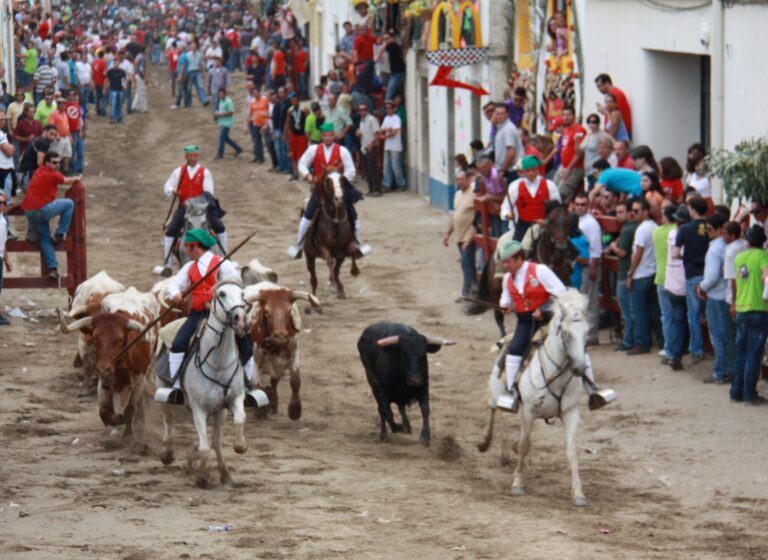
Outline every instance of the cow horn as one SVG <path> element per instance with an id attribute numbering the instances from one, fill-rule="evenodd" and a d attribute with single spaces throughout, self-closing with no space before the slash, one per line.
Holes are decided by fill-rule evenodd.
<path id="1" fill-rule="evenodd" d="M 128 319 L 127 324 L 127 328 L 135 331 L 140 332 L 144 329 L 145 326 L 141 323 L 133 319 Z"/>
<path id="2" fill-rule="evenodd" d="M 443 346 L 451 346 L 457 344 L 453 341 L 443 339 L 436 337 L 425 335 L 428 344 Z"/>
<path id="3" fill-rule="evenodd" d="M 56 310 L 57 315 L 61 332 L 67 334 L 70 332 L 63 313 L 61 309 L 57 307 Z"/>
<path id="4" fill-rule="evenodd" d="M 73 308 L 69 311 L 67 315 L 71 318 L 74 318 L 82 314 L 87 313 L 88 309 L 88 305 L 82 305 Z"/>
<path id="5" fill-rule="evenodd" d="M 245 294 L 244 295 L 244 301 L 248 304 L 252 304 L 256 301 L 258 301 L 260 297 L 260 292 L 255 292 L 257 293 Z"/>
<path id="6" fill-rule="evenodd" d="M 396 335 L 397 336 L 391 336 L 380 339 L 376 342 L 377 346 L 382 347 L 397 345 L 400 341 L 400 337 Z"/>
<path id="7" fill-rule="evenodd" d="M 93 319 L 91 316 L 89 316 L 80 319 L 71 324 L 67 326 L 67 332 L 71 332 L 85 328 L 91 327 Z"/>
<path id="8" fill-rule="evenodd" d="M 307 301 L 314 307 L 320 307 L 320 302 L 318 298 L 312 294 L 308 292 L 304 291 L 295 291 L 293 292 L 295 299 L 302 299 Z"/>

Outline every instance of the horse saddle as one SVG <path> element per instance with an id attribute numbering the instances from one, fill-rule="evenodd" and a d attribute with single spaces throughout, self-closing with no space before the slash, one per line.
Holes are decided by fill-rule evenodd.
<path id="1" fill-rule="evenodd" d="M 154 371 L 157 377 L 172 385 L 177 379 L 171 377 L 168 357 L 174 338 L 186 319 L 181 318 L 166 325 L 160 329 L 159 336 L 161 343 L 160 348 L 155 358 Z M 205 325 L 206 321 L 202 320 L 185 353 L 184 359 L 179 369 L 177 376 L 183 375 L 192 357 L 195 353 L 199 344 L 200 336 Z"/>
<path id="2" fill-rule="evenodd" d="M 542 325 L 534 334 L 523 357 L 520 368 L 518 370 L 516 384 L 523 371 L 527 368 L 531 361 L 535 352 L 544 342 L 548 333 L 548 325 Z M 500 346 L 496 364 L 500 372 L 500 376 L 504 375 L 506 365 L 505 360 L 509 346 L 515 333 L 510 333 L 496 343 Z"/>

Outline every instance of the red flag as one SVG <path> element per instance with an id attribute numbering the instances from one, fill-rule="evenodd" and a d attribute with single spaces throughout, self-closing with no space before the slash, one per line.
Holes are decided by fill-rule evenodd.
<path id="1" fill-rule="evenodd" d="M 437 72 L 430 85 L 433 86 L 443 86 L 451 88 L 467 89 L 468 90 L 479 96 L 489 95 L 491 94 L 480 86 L 473 86 L 469 84 L 450 79 L 448 77 L 452 70 L 452 68 L 448 66 L 439 66 Z"/>

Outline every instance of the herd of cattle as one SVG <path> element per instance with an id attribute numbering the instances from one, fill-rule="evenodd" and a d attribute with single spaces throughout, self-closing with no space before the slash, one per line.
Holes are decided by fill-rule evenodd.
<path id="1" fill-rule="evenodd" d="M 149 383 L 154 382 L 154 360 L 165 341 L 163 327 L 189 313 L 188 304 L 168 313 L 123 354 L 123 349 L 144 330 L 146 326 L 170 308 L 165 296 L 168 279 L 161 280 L 147 293 L 125 286 L 102 271 L 87 280 L 77 288 L 68 313 L 59 312 L 60 327 L 64 333 L 78 333 L 75 367 L 83 367 L 85 388 L 97 387 L 100 418 L 106 426 L 124 426 L 124 435 L 142 436 L 145 394 Z M 288 416 L 296 421 L 301 415 L 298 335 L 301 331 L 301 313 L 296 302 L 300 298 L 319 306 L 315 297 L 277 285 L 277 274 L 255 259 L 239 269 L 245 300 L 254 303 L 247 315 L 248 331 L 254 344 L 254 356 L 257 370 L 253 380 L 268 394 L 270 411 L 277 412 L 278 400 L 277 389 L 280 379 L 288 373 L 292 393 L 288 407 Z M 381 419 L 380 439 L 387 439 L 386 423 L 395 432 L 411 432 L 404 406 L 414 401 L 418 402 L 424 419 L 419 441 L 426 446 L 430 443 L 427 353 L 434 352 L 451 342 L 420 334 L 406 325 L 383 322 L 368 327 L 359 339 L 358 349 Z M 394 423 L 391 407 L 393 403 L 398 406 L 403 423 Z"/>

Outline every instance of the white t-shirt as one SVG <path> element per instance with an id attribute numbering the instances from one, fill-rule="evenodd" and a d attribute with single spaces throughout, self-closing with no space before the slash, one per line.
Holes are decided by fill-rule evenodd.
<path id="1" fill-rule="evenodd" d="M 3 266 L 2 260 L 4 256 L 6 242 L 7 240 L 8 225 L 7 220 L 3 214 L 0 214 L 0 267 Z"/>
<path id="2" fill-rule="evenodd" d="M 643 247 L 643 252 L 640 261 L 634 272 L 633 278 L 645 278 L 649 276 L 655 276 L 656 268 L 655 250 L 652 237 L 653 231 L 658 227 L 656 223 L 651 220 L 646 220 L 638 226 L 635 232 L 633 247 L 633 255 L 636 247 Z"/>
<path id="3" fill-rule="evenodd" d="M 592 214 L 588 213 L 579 217 L 579 222 L 578 226 L 589 242 L 589 253 L 590 259 L 600 259 L 602 256 L 602 232 L 599 224 Z"/>
<path id="4" fill-rule="evenodd" d="M 688 176 L 687 186 L 693 187 L 701 197 L 708 198 L 706 197 L 711 197 L 711 182 L 708 175 L 700 176 L 695 173 L 693 173 Z"/>
<path id="5" fill-rule="evenodd" d="M 736 275 L 734 264 L 736 256 L 748 248 L 747 240 L 739 239 L 726 245 L 725 251 L 723 276 L 726 282 L 726 301 L 729 305 L 733 303 L 732 285 Z"/>
<path id="6" fill-rule="evenodd" d="M 397 114 L 385 116 L 381 126 L 381 130 L 388 129 L 397 129 L 398 131 L 395 136 L 386 138 L 383 149 L 391 151 L 402 152 L 403 150 L 401 130 L 401 120 Z"/>
<path id="7" fill-rule="evenodd" d="M 0 152 L 0 169 L 13 169 L 14 165 L 13 156 L 9 156 L 5 155 L 1 150 Z M 9 142 L 8 138 L 5 132 L 0 131 L 0 146 Z M 0 190 L 2 189 L 3 185 L 0 185 Z"/>
<path id="8" fill-rule="evenodd" d="M 92 71 L 91 66 L 86 62 L 78 60 L 76 63 L 76 72 L 79 84 L 82 86 L 89 85 L 91 81 Z"/>
<path id="9" fill-rule="evenodd" d="M 214 65 L 214 61 L 216 57 L 223 58 L 222 49 L 219 47 L 209 47 L 205 53 L 206 62 L 206 66 L 209 70 Z"/>
<path id="10" fill-rule="evenodd" d="M 674 258 L 673 251 L 676 246 L 676 240 L 678 228 L 670 230 L 667 239 L 667 260 L 665 272 L 665 278 L 664 289 L 677 296 L 685 296 L 686 294 L 684 265 L 682 258 Z"/>

